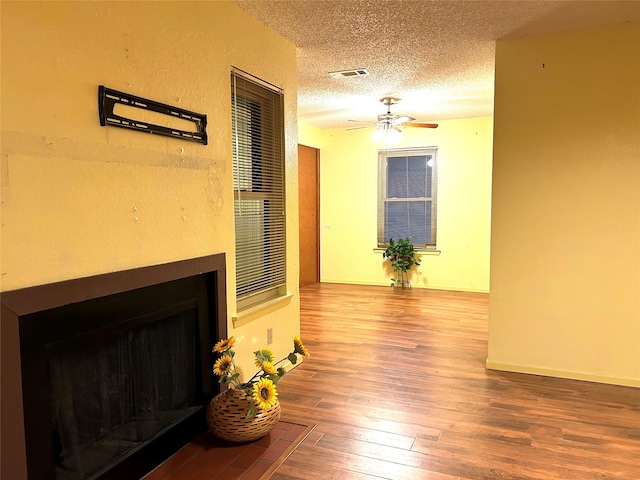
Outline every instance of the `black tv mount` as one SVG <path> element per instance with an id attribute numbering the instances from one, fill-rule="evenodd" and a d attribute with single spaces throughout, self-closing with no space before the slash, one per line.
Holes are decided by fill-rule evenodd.
<path id="1" fill-rule="evenodd" d="M 115 90 L 100 85 L 98 91 L 98 102 L 100 122 L 101 126 L 113 126 L 177 138 L 200 143 L 207 145 L 207 135 L 206 131 L 207 119 L 206 115 L 193 112 Z M 114 113 L 114 107 L 117 103 L 132 107 L 150 111 L 193 122 L 195 131 L 190 131 L 158 125 L 143 121 L 124 117 Z"/>

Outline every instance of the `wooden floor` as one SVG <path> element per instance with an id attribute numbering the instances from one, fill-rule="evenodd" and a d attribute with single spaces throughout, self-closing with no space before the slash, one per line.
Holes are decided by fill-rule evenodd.
<path id="1" fill-rule="evenodd" d="M 640 479 L 640 389 L 485 370 L 488 330 L 488 295 L 418 289 L 408 290 L 348 285 L 317 284 L 301 290 L 301 335 L 312 356 L 278 383 L 284 420 L 305 424 L 317 422 L 317 427 L 272 476 L 272 480 L 361 480 L 368 479 L 423 480 L 538 479 L 543 480 Z"/>

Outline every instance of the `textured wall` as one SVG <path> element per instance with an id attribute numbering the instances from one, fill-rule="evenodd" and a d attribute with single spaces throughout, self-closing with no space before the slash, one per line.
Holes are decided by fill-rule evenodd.
<path id="1" fill-rule="evenodd" d="M 291 336 L 299 334 L 297 198 L 296 47 L 229 2 L 1 2 L 2 170 L 1 290 L 6 290 L 222 252 L 227 254 L 229 333 L 241 338 L 237 353 L 240 366 L 253 374 L 252 350 L 266 345 L 266 328 L 273 327 L 273 351 L 281 357 L 291 350 Z M 235 312 L 234 226 L 231 160 L 230 73 L 232 65 L 285 89 L 287 202 L 287 288 L 294 296 L 289 302 L 236 329 L 230 319 Z M 208 115 L 209 145 L 98 125 L 97 90 L 100 85 Z"/>

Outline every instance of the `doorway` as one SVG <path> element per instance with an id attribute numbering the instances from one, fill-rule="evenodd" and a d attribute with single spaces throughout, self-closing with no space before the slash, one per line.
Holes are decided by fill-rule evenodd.
<path id="1" fill-rule="evenodd" d="M 298 144 L 298 171 L 299 193 L 299 263 L 300 267 L 299 280 L 300 287 L 320 282 L 320 257 L 319 248 L 320 244 L 319 223 L 319 149 Z"/>

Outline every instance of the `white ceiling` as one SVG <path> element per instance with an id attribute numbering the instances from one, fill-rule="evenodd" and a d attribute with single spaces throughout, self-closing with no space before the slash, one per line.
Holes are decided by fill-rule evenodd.
<path id="1" fill-rule="evenodd" d="M 640 0 L 619 1 L 429 0 L 233 0 L 236 4 L 278 32 L 297 46 L 298 72 L 298 115 L 303 122 L 321 128 L 355 126 L 349 119 L 372 121 L 386 109 L 378 100 L 389 93 L 403 100 L 391 109 L 393 113 L 412 116 L 422 122 L 493 115 L 495 40 L 640 20 Z M 365 67 L 370 72 L 368 76 L 334 79 L 328 72 Z"/>

